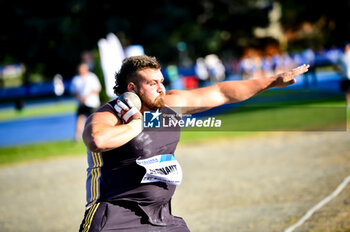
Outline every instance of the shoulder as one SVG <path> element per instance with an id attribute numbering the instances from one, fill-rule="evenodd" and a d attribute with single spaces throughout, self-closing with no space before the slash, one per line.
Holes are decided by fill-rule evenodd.
<path id="1" fill-rule="evenodd" d="M 96 112 L 96 113 L 101 112 L 109 112 L 115 115 L 117 115 L 117 113 L 115 109 L 114 110 L 114 106 L 116 103 L 116 99 L 113 100 L 108 102 L 101 106 Z"/>
<path id="2" fill-rule="evenodd" d="M 80 76 L 76 75 L 74 77 L 73 75 L 72 82 L 72 83 L 76 83 L 78 80 L 79 82 Z"/>
<path id="3" fill-rule="evenodd" d="M 89 117 L 91 122 L 97 122 L 114 125 L 121 124 L 123 123 L 121 119 L 117 116 L 117 113 L 115 109 L 114 108 L 113 101 L 107 103 L 102 106 L 94 113 Z"/>
<path id="4" fill-rule="evenodd" d="M 186 99 L 187 91 L 185 90 L 169 90 L 171 91 L 167 91 L 164 100 L 165 100 L 165 104 L 169 106 L 170 107 L 176 107 L 182 104 L 183 104 L 183 100 Z"/>
<path id="5" fill-rule="evenodd" d="M 98 79 L 97 75 L 95 73 L 91 72 L 89 72 L 88 76 L 90 77 L 88 78 Z"/>
<path id="6" fill-rule="evenodd" d="M 80 82 L 79 76 L 74 76 L 71 81 L 70 87 L 73 92 L 73 90 L 75 91 L 81 84 L 81 80 Z"/>
<path id="7" fill-rule="evenodd" d="M 90 72 L 88 76 L 90 81 L 93 82 L 95 82 L 93 83 L 99 85 L 100 83 L 98 78 L 96 74 L 92 72 Z"/>

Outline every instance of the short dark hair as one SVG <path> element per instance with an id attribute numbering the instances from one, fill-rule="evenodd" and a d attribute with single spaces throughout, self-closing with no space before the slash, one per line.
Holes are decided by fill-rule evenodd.
<path id="1" fill-rule="evenodd" d="M 152 57 L 144 55 L 142 56 L 135 56 L 129 57 L 124 59 L 121 67 L 119 71 L 115 75 L 115 86 L 113 87 L 115 95 L 119 95 L 125 92 L 127 88 L 128 83 L 131 81 L 137 81 L 135 77 L 135 73 L 140 70 L 148 68 L 155 69 L 161 69 L 161 66 L 155 57 Z"/>

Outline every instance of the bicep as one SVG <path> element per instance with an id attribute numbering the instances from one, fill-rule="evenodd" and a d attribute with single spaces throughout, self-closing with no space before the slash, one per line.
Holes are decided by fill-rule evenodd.
<path id="1" fill-rule="evenodd" d="M 190 108 L 190 111 L 201 111 L 221 105 L 227 103 L 227 99 L 222 93 L 218 85 L 213 85 L 207 87 L 190 90 L 174 90 L 168 91 L 165 100 L 166 104 L 172 107 Z"/>
<path id="2" fill-rule="evenodd" d="M 113 110 L 98 110 L 87 119 L 86 126 L 91 126 L 89 127 L 102 125 L 109 126 L 117 126 L 115 125 L 121 124 L 121 120 L 111 111 Z"/>
<path id="3" fill-rule="evenodd" d="M 86 121 L 84 130 L 83 134 L 84 138 L 88 140 L 91 139 L 96 132 L 99 131 L 103 130 L 103 128 L 108 127 L 112 127 L 122 123 L 120 119 L 117 117 L 109 105 L 105 105 L 97 111 L 88 117 L 87 121 Z"/>

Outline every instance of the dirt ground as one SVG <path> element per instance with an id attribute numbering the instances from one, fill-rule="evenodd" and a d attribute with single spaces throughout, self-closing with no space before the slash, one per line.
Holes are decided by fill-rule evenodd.
<path id="1" fill-rule="evenodd" d="M 258 135 L 229 140 L 218 140 L 211 142 L 179 146 L 176 155 L 182 166 L 184 176 L 182 185 L 177 188 L 172 204 L 174 214 L 183 217 L 192 231 L 197 232 L 215 231 L 264 232 L 283 231 L 296 222 L 311 208 L 334 191 L 337 187 L 350 173 L 350 132 L 271 132 Z M 18 165 L 0 169 L 0 231 L 66 231 L 77 231 L 83 216 L 85 200 L 85 189 L 86 161 L 84 156 L 73 158 L 64 158 Z M 350 232 L 350 188 L 348 184 L 342 192 L 314 214 L 294 231 L 325 232 Z"/>

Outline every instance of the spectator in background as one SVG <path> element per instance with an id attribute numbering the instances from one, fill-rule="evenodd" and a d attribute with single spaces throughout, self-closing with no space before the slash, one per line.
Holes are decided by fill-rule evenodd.
<path id="1" fill-rule="evenodd" d="M 205 63 L 209 73 L 210 81 L 215 82 L 219 82 L 224 80 L 225 78 L 225 67 L 222 62 L 216 54 L 210 54 L 206 56 L 204 60 Z"/>
<path id="2" fill-rule="evenodd" d="M 81 55 L 81 59 L 83 63 L 87 64 L 89 68 L 89 70 L 93 70 L 94 66 L 94 62 L 93 55 L 91 51 L 84 51 Z"/>
<path id="3" fill-rule="evenodd" d="M 180 77 L 178 70 L 178 67 L 174 64 L 169 64 L 165 69 L 168 78 L 169 84 L 169 88 L 172 89 L 181 89 L 183 88 Z"/>
<path id="4" fill-rule="evenodd" d="M 100 101 L 99 94 L 101 90 L 101 85 L 96 75 L 89 71 L 89 66 L 85 63 L 83 63 L 78 66 L 78 75 L 73 77 L 71 86 L 70 90 L 73 96 L 78 100 L 79 104 L 77 111 L 77 118 L 75 132 L 75 142 L 79 141 L 82 137 L 82 132 L 85 121 L 88 116 L 94 112 L 100 105 Z"/>
<path id="5" fill-rule="evenodd" d="M 276 73 L 280 73 L 285 72 L 293 67 L 294 67 L 294 63 L 293 58 L 286 52 L 284 52 L 280 54 L 276 54 L 274 57 L 274 72 Z"/>
<path id="6" fill-rule="evenodd" d="M 273 57 L 269 55 L 268 55 L 262 58 L 261 70 L 262 68 L 262 76 L 265 78 L 274 75 L 275 64 L 274 63 Z"/>
<path id="7" fill-rule="evenodd" d="M 305 73 L 304 72 L 304 77 L 303 79 L 304 83 L 304 87 L 307 88 L 309 87 L 309 80 L 315 88 L 316 84 L 317 86 L 316 68 L 315 62 L 316 60 L 316 55 L 314 51 L 311 49 L 309 48 L 305 50 L 304 51 L 302 54 L 304 59 L 303 63 L 305 62 L 309 64 L 310 65 L 309 72 Z"/>
<path id="8" fill-rule="evenodd" d="M 208 81 L 210 75 L 206 65 L 205 62 L 204 58 L 200 57 L 196 59 L 195 69 L 195 73 L 199 80 L 199 87 L 204 87 L 206 82 Z"/>
<path id="9" fill-rule="evenodd" d="M 252 79 L 257 68 L 255 66 L 251 58 L 250 57 L 246 57 L 241 59 L 240 66 L 242 78 L 243 80 Z"/>
<path id="10" fill-rule="evenodd" d="M 339 64 L 340 64 L 341 77 L 340 86 L 341 90 L 345 92 L 346 99 L 348 108 L 350 107 L 350 43 L 346 43 L 344 47 L 344 53 L 340 60 Z"/>
<path id="11" fill-rule="evenodd" d="M 342 49 L 340 49 L 334 46 L 333 45 L 330 49 L 325 52 L 326 57 L 329 61 L 333 65 L 337 63 L 339 59 L 342 55 L 343 52 Z"/>

